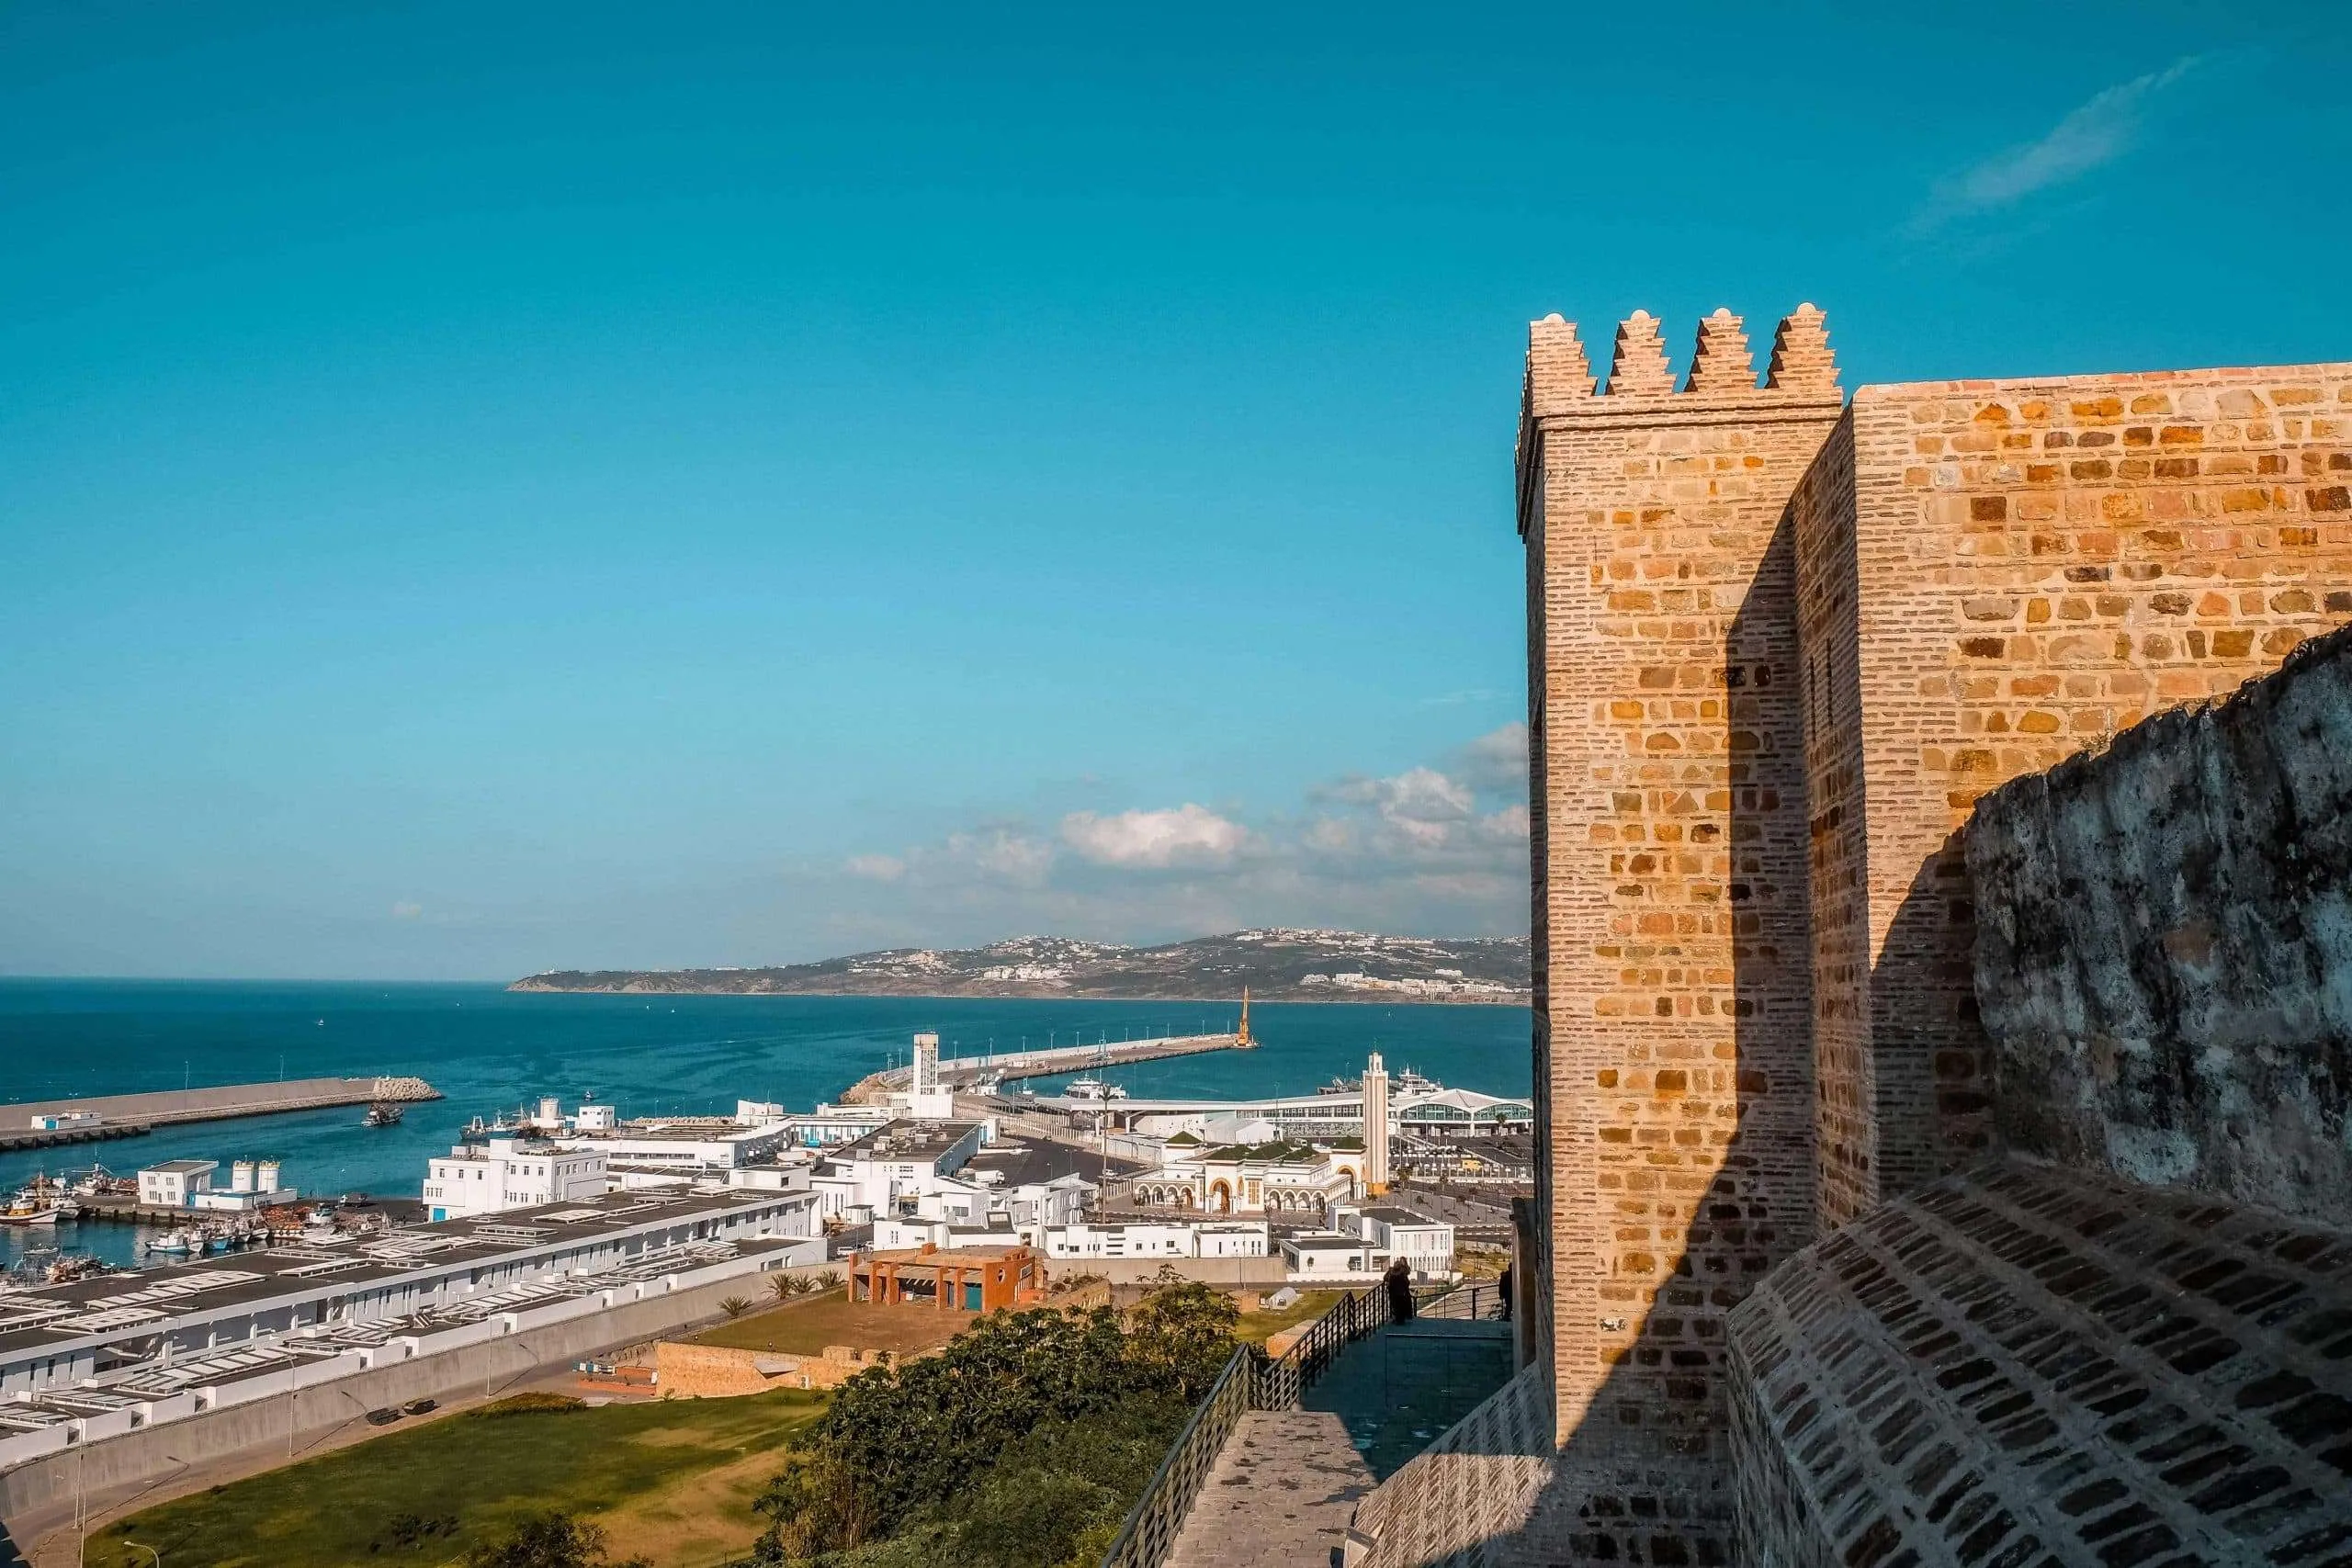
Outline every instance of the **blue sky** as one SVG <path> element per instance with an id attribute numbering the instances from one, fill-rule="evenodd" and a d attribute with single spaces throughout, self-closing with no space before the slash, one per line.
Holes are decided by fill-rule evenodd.
<path id="1" fill-rule="evenodd" d="M 2344 299 L 2352 30 L 2342 8 L 2180 6 L 1625 9 L 914 8 L 17 5 L 0 15 L 0 973 L 498 977 L 570 964 L 744 964 L 1041 931 L 1140 941 L 1276 921 L 1464 934 L 1525 929 L 1523 786 L 1511 763 L 1525 674 L 1510 457 L 1526 321 L 1558 309 L 1599 344 L 1636 306 L 1664 316 L 1679 359 L 1700 313 L 1728 304 L 1758 341 L 1800 299 L 1824 306 L 1848 380 L 2352 357 Z"/>

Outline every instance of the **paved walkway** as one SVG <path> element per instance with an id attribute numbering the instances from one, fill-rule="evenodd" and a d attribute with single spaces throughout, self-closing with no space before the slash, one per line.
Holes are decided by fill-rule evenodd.
<path id="1" fill-rule="evenodd" d="M 1357 1504 L 1376 1484 L 1342 1418 L 1335 1413 L 1312 1411 L 1259 1412 L 1245 1415 L 1188 1515 L 1170 1558 L 1170 1568 L 1326 1568 L 1334 1562 Z"/>
<path id="2" fill-rule="evenodd" d="M 1388 1327 L 1341 1351 L 1298 1410 L 1245 1415 L 1189 1513 L 1170 1560 L 1170 1568 L 1325 1568 L 1335 1562 L 1358 1502 L 1509 1378 L 1511 1369 L 1508 1324 L 1427 1319 Z"/>

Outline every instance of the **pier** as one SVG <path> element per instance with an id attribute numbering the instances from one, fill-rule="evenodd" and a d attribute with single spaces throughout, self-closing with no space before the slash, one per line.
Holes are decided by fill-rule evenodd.
<path id="1" fill-rule="evenodd" d="M 233 1119 L 379 1101 L 414 1102 L 440 1100 L 442 1094 L 424 1080 L 413 1077 L 323 1077 L 122 1095 L 81 1097 L 0 1105 L 0 1153 L 137 1135 L 159 1126 Z M 33 1127 L 35 1119 L 72 1112 L 96 1113 L 98 1122 L 45 1130 Z"/>
<path id="2" fill-rule="evenodd" d="M 1255 1048 L 1244 1020 L 1243 1027 L 1234 1032 L 1036 1048 L 939 1060 L 938 1070 L 941 1086 L 952 1089 L 969 1088 L 989 1077 L 1007 1082 L 1207 1052 Z M 844 1104 L 873 1103 L 909 1088 L 912 1066 L 899 1066 L 866 1076 L 842 1097 Z"/>

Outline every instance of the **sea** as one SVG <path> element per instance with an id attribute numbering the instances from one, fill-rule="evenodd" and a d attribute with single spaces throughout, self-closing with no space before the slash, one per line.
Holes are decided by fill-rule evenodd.
<path id="1" fill-rule="evenodd" d="M 415 1075 L 447 1098 L 411 1107 L 396 1127 L 367 1129 L 357 1106 L 159 1129 L 144 1136 L 0 1156 L 0 1199 L 38 1173 L 81 1173 L 96 1162 L 121 1175 L 166 1158 L 277 1158 L 305 1198 L 356 1193 L 416 1199 L 429 1156 L 447 1151 L 469 1121 L 557 1095 L 568 1112 L 584 1099 L 616 1105 L 623 1116 L 731 1112 L 738 1099 L 777 1101 L 797 1111 L 834 1098 L 868 1073 L 907 1061 L 916 1032 L 937 1031 L 944 1056 L 1231 1029 L 1234 1003 L 971 998 L 593 995 L 509 992 L 497 985 L 0 979 L 0 1103 L 326 1076 Z M 1335 1077 L 1359 1074 L 1370 1051 L 1382 1051 L 1392 1073 L 1411 1066 L 1447 1085 L 1505 1096 L 1532 1092 L 1531 1013 L 1523 1007 L 1253 1003 L 1250 1018 L 1260 1047 L 1113 1067 L 1101 1075 L 1139 1097 L 1231 1098 L 1310 1091 Z M 109 1221 L 31 1230 L 0 1226 L 0 1268 L 53 1247 L 128 1266 L 146 1260 L 142 1229 Z M 1062 1077 L 1032 1085 L 1050 1093 Z"/>

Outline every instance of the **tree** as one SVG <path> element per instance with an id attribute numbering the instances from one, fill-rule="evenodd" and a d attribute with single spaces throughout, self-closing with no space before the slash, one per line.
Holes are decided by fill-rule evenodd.
<path id="1" fill-rule="evenodd" d="M 619 1563 L 609 1562 L 606 1534 L 599 1525 L 557 1511 L 526 1516 L 504 1541 L 477 1547 L 466 1559 L 468 1568 L 651 1568 L 650 1558 L 635 1557 Z"/>
<path id="2" fill-rule="evenodd" d="M 741 1296 L 730 1296 L 721 1300 L 718 1303 L 721 1311 L 730 1319 L 739 1317 L 749 1309 L 752 1303 L 748 1299 Z"/>
<path id="3" fill-rule="evenodd" d="M 1162 1269 L 1167 1276 L 1128 1315 L 1131 1357 L 1172 1381 L 1188 1404 L 1204 1396 L 1233 1352 L 1239 1312 L 1232 1298 L 1204 1284 L 1172 1278 L 1173 1269 Z"/>

